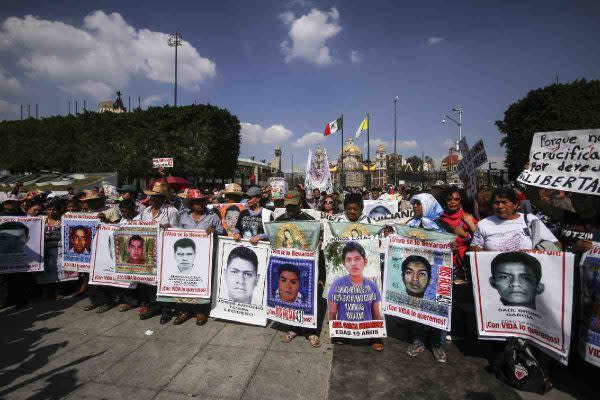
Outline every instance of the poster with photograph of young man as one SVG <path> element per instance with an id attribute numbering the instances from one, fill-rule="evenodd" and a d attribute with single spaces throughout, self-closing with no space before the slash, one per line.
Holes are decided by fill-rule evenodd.
<path id="1" fill-rule="evenodd" d="M 508 252 L 470 252 L 474 294 L 479 335 L 483 337 L 522 337 L 545 349 L 560 361 L 566 363 L 570 345 L 573 289 L 573 254 L 554 251 L 523 250 Z"/>
<path id="2" fill-rule="evenodd" d="M 114 233 L 114 241 L 115 271 L 117 280 L 124 281 L 140 282 L 152 285 L 156 285 L 157 246 L 159 226 L 155 221 L 136 221 L 134 220 L 125 225 L 120 226 Z"/>
<path id="3" fill-rule="evenodd" d="M 311 328 L 317 328 L 317 279 L 318 253 L 314 251 L 291 250 L 283 249 L 273 249 L 269 260 L 267 280 L 267 318 L 287 325 Z"/>
<path id="4" fill-rule="evenodd" d="M 118 225 L 99 224 L 96 233 L 92 246 L 92 252 L 89 282 L 90 285 L 95 285 L 110 286 L 124 288 L 136 288 L 136 282 L 124 282 L 116 280 L 115 265 L 115 261 L 114 232 L 118 229 Z"/>
<path id="5" fill-rule="evenodd" d="M 229 236 L 233 235 L 233 230 L 234 230 L 242 210 L 243 211 L 246 207 L 240 203 L 231 203 L 229 204 L 223 204 L 219 205 L 218 209 L 221 219 L 222 226 Z"/>
<path id="6" fill-rule="evenodd" d="M 255 325 L 266 326 L 267 320 L 265 283 L 267 271 L 267 264 L 270 252 L 270 247 L 268 243 L 260 242 L 255 245 L 250 244 L 249 240 L 241 240 L 237 242 L 230 238 L 219 238 L 216 260 L 216 294 L 213 298 L 211 314 L 212 317 Z"/>
<path id="7" fill-rule="evenodd" d="M 89 272 L 91 260 L 91 247 L 100 221 L 94 213 L 65 213 L 62 218 L 61 224 L 63 243 L 63 267 L 66 271 Z"/>
<path id="8" fill-rule="evenodd" d="M 44 237 L 45 221 L 44 217 L 0 217 L 0 274 L 24 272 L 38 272 L 44 270 Z"/>
<path id="9" fill-rule="evenodd" d="M 449 243 L 437 242 L 407 238 L 394 235 L 390 235 L 387 250 L 384 283 L 385 314 L 399 317 L 447 331 L 451 329 L 452 279 L 453 274 L 452 261 L 452 255 Z"/>
<path id="10" fill-rule="evenodd" d="M 172 296 L 194 298 L 211 298 L 213 248 L 213 236 L 202 230 L 186 229 L 175 229 L 171 228 L 162 230 L 160 235 L 157 294 L 163 296 Z"/>
<path id="11" fill-rule="evenodd" d="M 580 330 L 579 351 L 580 355 L 588 362 L 600 368 L 600 242 L 592 242 L 592 248 L 585 253 L 581 261 L 580 273 L 581 275 L 582 307 L 582 329 Z"/>

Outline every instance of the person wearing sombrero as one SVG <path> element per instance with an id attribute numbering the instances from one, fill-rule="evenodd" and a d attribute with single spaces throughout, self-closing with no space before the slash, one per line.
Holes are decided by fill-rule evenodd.
<path id="1" fill-rule="evenodd" d="M 149 206 L 141 212 L 140 219 L 143 221 L 155 221 L 163 228 L 176 227 L 180 227 L 180 216 L 178 210 L 167 202 L 173 195 L 170 186 L 165 182 L 155 182 L 151 188 L 144 190 L 144 193 L 149 196 Z M 171 307 L 165 307 L 156 301 L 156 287 L 144 284 L 138 284 L 138 291 L 142 305 L 139 309 L 139 317 L 143 320 L 150 318 L 162 312 L 161 323 L 166 318 L 165 324 L 170 318 L 165 317 L 169 315 Z"/>
<path id="2" fill-rule="evenodd" d="M 121 216 L 118 208 L 106 205 L 106 196 L 97 190 L 84 190 L 81 198 L 80 199 L 82 211 L 89 213 L 97 213 L 98 218 L 105 223 L 114 223 L 120 220 Z"/>
<path id="3" fill-rule="evenodd" d="M 215 213 L 208 213 L 206 208 L 207 198 L 199 189 L 188 189 L 178 195 L 183 201 L 185 207 L 181 212 L 181 227 L 185 229 L 197 229 L 204 230 L 210 234 L 225 235 L 225 231 L 222 226 L 220 219 Z M 174 325 L 178 325 L 182 324 L 195 315 L 196 319 L 196 325 L 201 326 L 207 322 L 207 318 L 210 308 L 210 299 L 195 299 L 194 304 L 178 303 L 174 303 L 171 310 L 164 310 L 161 319 L 161 323 L 167 323 L 171 316 L 175 316 Z"/>
<path id="4" fill-rule="evenodd" d="M 240 185 L 236 183 L 231 183 L 226 185 L 225 189 L 222 192 L 225 198 L 225 203 L 229 204 L 234 203 L 240 203 L 241 200 L 244 194 Z"/>

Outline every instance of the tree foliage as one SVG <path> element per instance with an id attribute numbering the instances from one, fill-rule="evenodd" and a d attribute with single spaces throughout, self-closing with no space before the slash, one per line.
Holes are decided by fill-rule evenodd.
<path id="1" fill-rule="evenodd" d="M 540 132 L 600 128 L 600 81 L 588 81 L 584 79 L 565 84 L 555 84 L 542 88 L 530 91 L 526 96 L 508 107 L 502 121 L 496 121 L 496 125 L 504 136 L 501 143 L 506 149 L 506 156 L 505 165 L 508 169 L 509 179 L 516 179 L 527 162 L 534 133 Z"/>
<path id="2" fill-rule="evenodd" d="M 3 147 L 0 157 L 0 167 L 16 173 L 46 170 L 62 172 L 107 172 L 116 170 L 121 178 L 128 179 L 152 176 L 152 157 L 174 157 L 175 166 L 171 173 L 184 177 L 231 178 L 237 165 L 240 146 L 240 124 L 238 118 L 224 109 L 209 105 L 191 105 L 180 107 L 152 107 L 147 110 L 138 110 L 128 113 L 103 113 L 87 112 L 74 116 L 58 116 L 41 119 L 29 119 L 22 121 L 0 121 L 0 136 Z"/>

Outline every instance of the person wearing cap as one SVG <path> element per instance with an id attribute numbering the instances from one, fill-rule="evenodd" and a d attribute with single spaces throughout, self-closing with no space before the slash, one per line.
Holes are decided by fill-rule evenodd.
<path id="1" fill-rule="evenodd" d="M 300 206 L 302 198 L 302 193 L 295 189 L 288 192 L 284 197 L 284 206 L 286 211 L 281 215 L 274 220 L 277 221 L 297 221 L 314 220 L 314 218 L 308 214 L 301 210 Z"/>
<path id="2" fill-rule="evenodd" d="M 235 240 L 245 239 L 249 239 L 252 244 L 256 244 L 260 240 L 267 240 L 268 236 L 265 232 L 264 227 L 264 223 L 274 220 L 271 211 L 260 206 L 260 201 L 262 197 L 262 190 L 257 186 L 253 186 L 249 188 L 245 194 L 248 198 L 246 204 L 247 208 L 241 212 L 234 230 L 233 231 L 233 236 Z"/>
<path id="3" fill-rule="evenodd" d="M 117 200 L 119 203 L 125 200 L 130 199 L 135 202 L 137 213 L 141 214 L 146 207 L 137 199 L 138 189 L 135 185 L 127 184 L 118 188 L 117 190 L 119 194 L 119 198 Z"/>
<path id="4" fill-rule="evenodd" d="M 6 195 L 6 196 L 2 201 L 2 209 L 0 213 L 1 216 L 24 216 L 25 212 L 23 211 L 19 205 L 19 201 L 16 195 L 11 193 Z"/>
<path id="5" fill-rule="evenodd" d="M 160 226 L 164 228 L 169 227 L 180 227 L 180 216 L 178 210 L 174 207 L 168 204 L 167 201 L 173 194 L 169 186 L 166 182 L 155 182 L 152 188 L 144 190 L 144 193 L 149 196 L 149 202 L 150 206 L 145 209 L 141 214 L 141 221 L 157 221 Z"/>
<path id="6" fill-rule="evenodd" d="M 207 198 L 199 189 L 189 189 L 178 195 L 182 199 L 187 210 L 181 213 L 181 227 L 185 229 L 197 229 L 204 230 L 210 234 L 224 235 L 225 231 L 223 228 L 219 217 L 213 213 L 208 213 L 206 208 Z M 191 316 L 195 315 L 196 319 L 196 325 L 201 326 L 207 323 L 207 315 L 209 311 L 210 299 L 195 299 L 194 304 L 184 303 L 171 303 L 171 306 L 163 307 L 160 324 L 166 323 L 175 315 L 174 325 L 180 325 L 187 321 Z"/>

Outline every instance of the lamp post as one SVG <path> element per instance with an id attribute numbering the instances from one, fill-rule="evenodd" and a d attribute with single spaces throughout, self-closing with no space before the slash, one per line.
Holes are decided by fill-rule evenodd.
<path id="1" fill-rule="evenodd" d="M 397 106 L 398 96 L 396 96 L 394 100 L 394 170 L 394 181 L 393 185 L 395 190 L 397 183 Z"/>
<path id="2" fill-rule="evenodd" d="M 453 111 L 457 113 L 458 113 L 458 121 L 446 114 L 442 120 L 441 122 L 444 123 L 446 122 L 446 119 L 450 120 L 458 125 L 459 135 L 458 141 L 456 142 L 457 146 L 456 147 L 458 151 L 458 144 L 462 138 L 462 115 L 463 111 L 459 108 L 456 107 L 451 110 Z"/>
<path id="3" fill-rule="evenodd" d="M 168 41 L 168 45 L 171 47 L 175 47 L 175 71 L 174 92 L 174 106 L 177 107 L 177 48 L 181 46 L 182 46 L 182 37 L 180 33 L 177 32 L 174 34 L 169 35 Z"/>

